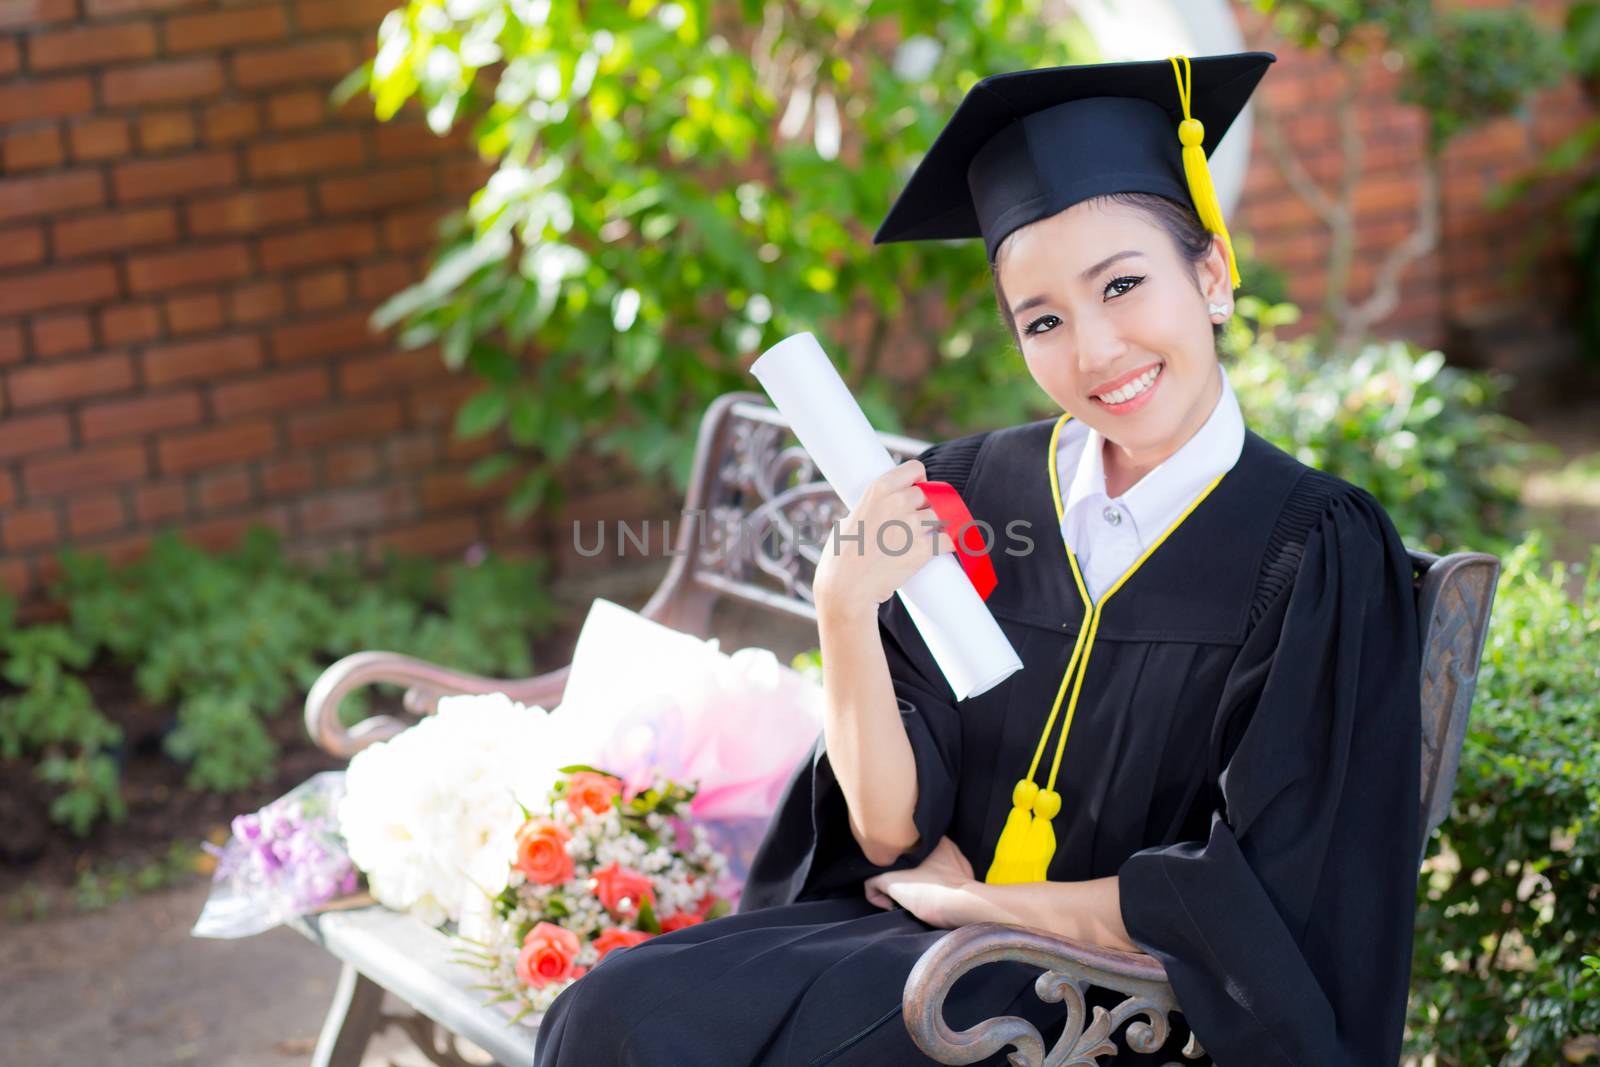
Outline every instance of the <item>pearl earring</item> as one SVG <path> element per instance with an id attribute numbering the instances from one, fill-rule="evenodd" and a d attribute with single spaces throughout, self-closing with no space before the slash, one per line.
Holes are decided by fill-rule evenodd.
<path id="1" fill-rule="evenodd" d="M 1226 316 L 1232 311 L 1232 303 L 1223 303 L 1221 304 L 1211 303 L 1208 305 L 1210 314 L 1215 315 L 1219 314 Z"/>

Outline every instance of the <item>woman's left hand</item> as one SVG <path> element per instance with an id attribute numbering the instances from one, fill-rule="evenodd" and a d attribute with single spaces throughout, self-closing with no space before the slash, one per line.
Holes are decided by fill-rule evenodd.
<path id="1" fill-rule="evenodd" d="M 951 839 L 943 837 L 926 859 L 916 867 L 882 873 L 866 879 L 864 887 L 868 900 L 876 906 L 887 909 L 897 903 L 925 923 L 939 928 L 953 928 L 977 920 L 980 902 L 971 889 L 975 880 L 973 867 Z"/>

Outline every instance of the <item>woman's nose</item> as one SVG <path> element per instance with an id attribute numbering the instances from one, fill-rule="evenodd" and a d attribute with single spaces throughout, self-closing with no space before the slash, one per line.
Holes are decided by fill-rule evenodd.
<path id="1" fill-rule="evenodd" d="M 1087 389 L 1111 377 L 1124 362 L 1127 344 L 1111 322 L 1100 316 L 1083 316 L 1076 321 L 1076 346 L 1079 374 Z"/>

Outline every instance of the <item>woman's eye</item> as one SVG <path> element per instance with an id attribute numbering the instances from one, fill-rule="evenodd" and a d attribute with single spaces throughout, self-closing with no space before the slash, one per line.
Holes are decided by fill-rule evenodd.
<path id="1" fill-rule="evenodd" d="M 1052 320 L 1057 323 L 1060 321 L 1058 317 L 1053 315 L 1044 315 L 1030 322 L 1025 329 L 1025 334 L 1030 335 L 1040 332 L 1046 332 L 1036 328 L 1047 321 Z"/>
<path id="2" fill-rule="evenodd" d="M 1144 280 L 1143 276 L 1122 276 L 1112 280 L 1106 285 L 1105 294 L 1112 296 L 1119 296 L 1136 286 Z"/>

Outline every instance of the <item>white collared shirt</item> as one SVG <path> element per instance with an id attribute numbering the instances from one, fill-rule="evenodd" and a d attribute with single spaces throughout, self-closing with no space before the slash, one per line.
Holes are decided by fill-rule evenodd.
<path id="1" fill-rule="evenodd" d="M 1096 601 L 1179 516 L 1214 477 L 1235 465 L 1242 451 L 1245 428 L 1237 399 L 1230 385 L 1225 367 L 1219 366 L 1223 388 L 1205 423 L 1171 455 L 1115 498 L 1107 496 L 1103 460 L 1104 436 L 1079 419 L 1070 419 L 1062 429 L 1057 450 L 1057 478 L 1071 478 L 1063 498 L 1062 534 L 1078 559 L 1089 594 Z"/>

